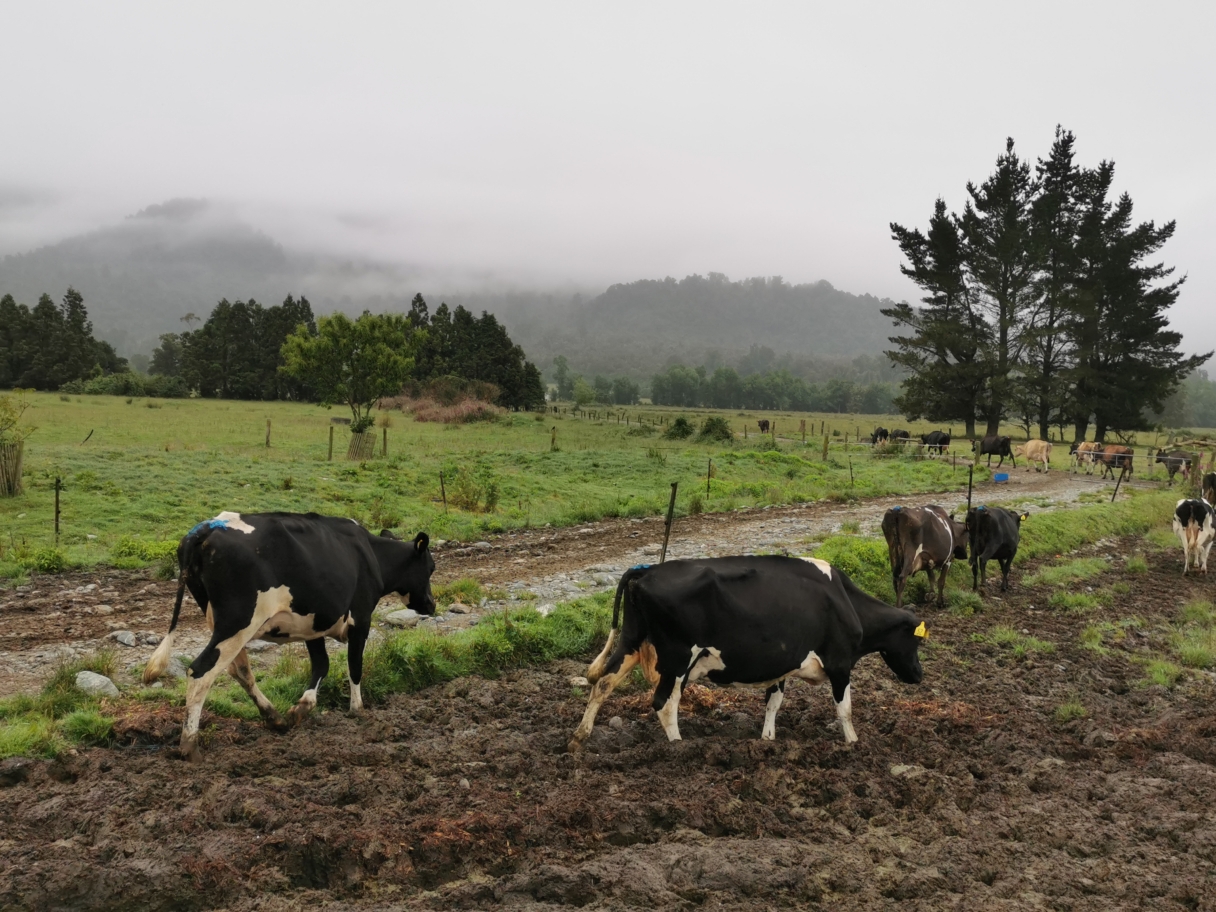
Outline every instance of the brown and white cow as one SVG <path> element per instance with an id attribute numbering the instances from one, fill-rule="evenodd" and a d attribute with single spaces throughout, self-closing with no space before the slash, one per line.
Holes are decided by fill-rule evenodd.
<path id="1" fill-rule="evenodd" d="M 928 575 L 931 590 L 934 583 L 934 570 L 938 571 L 938 607 L 944 607 L 944 587 L 951 562 L 957 556 L 960 546 L 965 549 L 965 539 L 956 542 L 956 527 L 960 527 L 943 507 L 935 505 L 920 507 L 893 507 L 886 511 L 882 523 L 882 529 L 888 545 L 893 585 L 896 596 L 896 607 L 902 608 L 903 592 L 908 578 L 923 570 Z M 961 557 L 967 557 L 964 549 Z"/>
<path id="2" fill-rule="evenodd" d="M 1030 440 L 1014 449 L 1015 456 L 1024 456 L 1028 461 L 1027 471 L 1031 470 L 1029 466 L 1038 463 L 1042 465 L 1042 471 L 1049 471 L 1052 446 L 1051 442 L 1040 440 Z M 1039 470 L 1037 464 L 1034 469 Z"/>

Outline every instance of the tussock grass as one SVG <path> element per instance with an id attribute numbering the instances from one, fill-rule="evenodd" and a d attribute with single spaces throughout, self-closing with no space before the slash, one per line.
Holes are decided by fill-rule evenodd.
<path id="1" fill-rule="evenodd" d="M 983 601 L 977 592 L 964 589 L 949 589 L 946 594 L 946 602 L 949 613 L 958 617 L 970 617 L 975 613 L 983 610 Z"/>
<path id="2" fill-rule="evenodd" d="M 987 634 L 980 633 L 971 635 L 974 642 L 985 642 L 1008 648 L 1015 657 L 1022 658 L 1031 652 L 1050 653 L 1055 651 L 1055 644 L 1029 635 L 1023 634 L 1011 627 L 1003 625 L 994 626 Z"/>
<path id="3" fill-rule="evenodd" d="M 1147 560 L 1143 554 L 1138 553 L 1128 557 L 1126 563 L 1126 568 L 1128 572 L 1139 574 L 1147 573 L 1149 568 Z"/>
<path id="4" fill-rule="evenodd" d="M 75 679 L 78 672 L 86 670 L 110 676 L 115 673 L 116 661 L 114 654 L 108 651 L 61 664 L 37 695 L 19 695 L 0 700 L 0 759 L 15 755 L 53 757 L 72 743 L 103 743 L 108 739 L 112 722 L 100 712 L 100 701 L 76 689 Z"/>
<path id="5" fill-rule="evenodd" d="M 1216 620 L 1216 609 L 1211 601 L 1200 599 L 1194 599 L 1184 605 L 1181 612 L 1181 619 L 1183 623 L 1189 624 L 1212 625 Z"/>
<path id="6" fill-rule="evenodd" d="M 1096 558 L 1079 558 L 1043 568 L 1036 573 L 1024 578 L 1023 584 L 1027 586 L 1043 585 L 1060 586 L 1092 578 L 1109 569 L 1110 565 L 1106 559 Z"/>
<path id="7" fill-rule="evenodd" d="M 1088 713 L 1084 705 L 1078 699 L 1071 699 L 1057 706 L 1054 712 L 1054 717 L 1057 722 L 1063 723 L 1087 716 Z"/>
<path id="8" fill-rule="evenodd" d="M 1162 659 L 1152 659 L 1146 663 L 1146 675 L 1144 683 L 1172 688 L 1182 675 L 1182 669 L 1173 662 Z"/>

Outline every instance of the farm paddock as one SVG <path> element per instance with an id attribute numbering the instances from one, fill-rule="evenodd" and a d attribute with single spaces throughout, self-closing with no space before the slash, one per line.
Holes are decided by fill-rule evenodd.
<path id="1" fill-rule="evenodd" d="M 761 694 L 691 687 L 681 705 L 682 742 L 667 743 L 640 688 L 610 698 L 584 753 L 572 755 L 564 747 L 585 706 L 585 691 L 570 683 L 586 664 L 566 661 L 489 680 L 468 678 L 391 700 L 356 718 L 332 709 L 282 737 L 250 722 L 214 717 L 203 763 L 193 767 L 171 756 L 181 712 L 155 706 L 120 719 L 118 748 L 85 750 L 50 761 L 8 760 L 1 767 L 0 905 L 7 909 L 224 909 L 644 908 L 1018 909 L 1216 909 L 1216 684 L 1201 670 L 1162 681 L 1149 660 L 1169 655 L 1184 605 L 1213 597 L 1210 580 L 1180 577 L 1179 548 L 1146 549 L 1147 569 L 1136 573 L 1123 558 L 1146 547 L 1141 539 L 1088 546 L 1080 555 L 1110 558 L 1104 573 L 1070 588 L 1106 596 L 1087 608 L 1048 607 L 1055 589 L 1032 562 L 1014 570 L 1013 591 L 968 617 L 922 608 L 931 629 L 922 687 L 900 686 L 875 656 L 861 662 L 854 676 L 854 719 L 861 742 L 843 745 L 825 688 L 790 687 L 773 744 L 757 741 L 763 715 Z"/>

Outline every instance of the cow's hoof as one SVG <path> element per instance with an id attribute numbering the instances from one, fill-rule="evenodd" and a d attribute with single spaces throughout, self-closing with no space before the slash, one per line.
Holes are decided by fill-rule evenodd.
<path id="1" fill-rule="evenodd" d="M 201 763 L 202 755 L 197 743 L 193 743 L 188 745 L 184 744 L 180 746 L 180 754 L 185 761 L 192 763 Z"/>
<path id="2" fill-rule="evenodd" d="M 297 726 L 300 724 L 310 715 L 312 707 L 297 704 L 288 711 L 287 718 L 287 724 L 289 728 Z"/>
<path id="3" fill-rule="evenodd" d="M 288 720 L 276 712 L 274 715 L 269 715 L 264 718 L 265 725 L 272 730 L 279 732 L 286 732 L 292 727 Z"/>
<path id="4" fill-rule="evenodd" d="M 568 742 L 567 749 L 568 753 L 581 753 L 585 746 L 585 739 L 573 738 Z"/>

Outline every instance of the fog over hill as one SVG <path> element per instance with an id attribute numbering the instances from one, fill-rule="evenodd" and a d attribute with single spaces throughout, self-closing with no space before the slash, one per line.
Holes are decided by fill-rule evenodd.
<path id="1" fill-rule="evenodd" d="M 861 354 L 880 355 L 892 328 L 879 313 L 880 300 L 837 290 L 826 281 L 796 286 L 774 277 L 732 281 L 720 274 L 636 281 L 603 289 L 508 290 L 438 277 L 424 268 L 290 250 L 222 207 L 199 200 L 178 199 L 144 209 L 121 223 L 0 260 L 0 290 L 31 306 L 44 291 L 58 301 L 70 284 L 83 294 L 97 333 L 126 355 L 151 353 L 160 333 L 180 331 L 187 312 L 205 317 L 219 299 L 256 299 L 267 305 L 278 303 L 289 293 L 309 297 L 315 312 L 405 311 L 413 295 L 421 290 L 433 310 L 441 301 L 495 313 L 542 370 L 560 353 L 581 373 L 625 374 L 642 379 L 678 360 L 689 364 L 738 362 L 755 345 L 773 350 L 759 355 L 766 367 L 773 355 L 834 360 Z"/>

